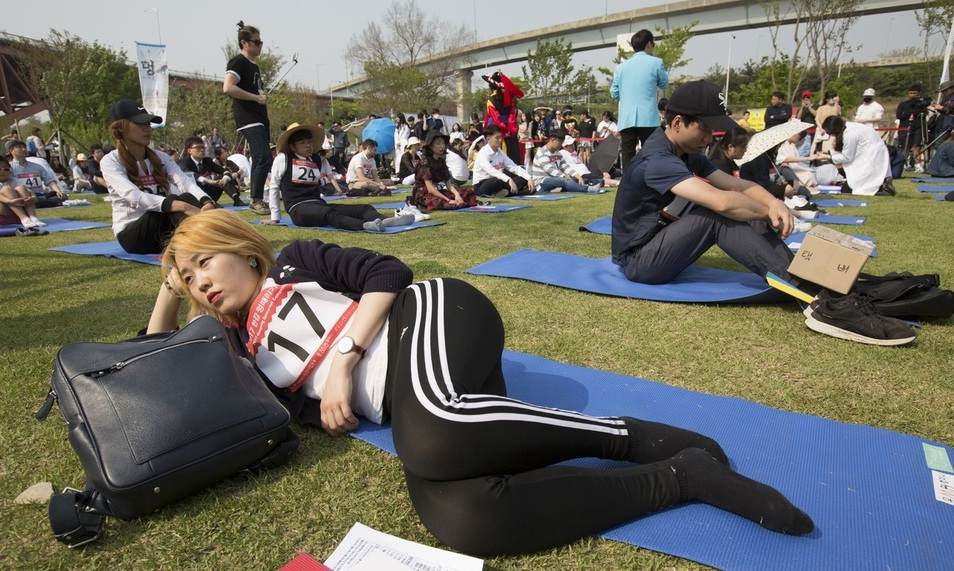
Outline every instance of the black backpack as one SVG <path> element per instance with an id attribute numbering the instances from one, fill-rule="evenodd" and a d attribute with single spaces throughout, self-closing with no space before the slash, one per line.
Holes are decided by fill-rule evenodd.
<path id="1" fill-rule="evenodd" d="M 882 316 L 915 319 L 946 319 L 954 315 L 954 292 L 940 288 L 940 280 L 937 274 L 914 275 L 907 272 L 897 273 L 892 272 L 881 277 L 861 272 L 852 291 L 869 298 L 876 311 Z"/>
<path id="2" fill-rule="evenodd" d="M 231 349 L 224 327 L 214 318 L 202 315 L 177 332 L 137 338 L 118 343 L 77 343 L 64 346 L 57 355 L 47 400 L 36 414 L 37 420 L 45 420 L 56 400 L 69 428 L 69 439 L 85 470 L 86 484 L 84 492 L 69 488 L 51 498 L 48 515 L 56 538 L 74 548 L 99 539 L 105 515 L 127 520 L 144 515 L 243 470 L 256 470 L 285 463 L 298 448 L 299 440 L 289 427 L 290 414 L 276 399 L 249 361 Z"/>

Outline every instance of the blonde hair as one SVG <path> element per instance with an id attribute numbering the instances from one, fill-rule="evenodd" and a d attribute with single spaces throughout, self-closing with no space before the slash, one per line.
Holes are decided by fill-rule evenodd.
<path id="1" fill-rule="evenodd" d="M 259 275 L 259 288 L 274 265 L 274 251 L 270 242 L 239 216 L 223 209 L 213 209 L 188 217 L 180 223 L 168 243 L 161 257 L 163 279 L 167 278 L 171 270 L 179 271 L 175 258 L 177 252 L 204 253 L 232 253 L 256 261 L 255 270 Z M 212 311 L 205 307 L 188 290 L 183 293 L 190 301 L 190 318 L 203 314 L 208 314 L 225 323 L 231 323 L 234 318 Z"/>
<path id="2" fill-rule="evenodd" d="M 128 179 L 139 187 L 141 184 L 137 161 L 128 149 L 124 141 L 125 134 L 131 122 L 125 119 L 120 119 L 110 124 L 110 130 L 121 162 L 126 170 Z M 145 147 L 145 158 L 150 162 L 152 175 L 156 182 L 158 187 L 167 193 L 169 189 L 168 177 L 162 162 L 156 153 L 151 148 Z"/>

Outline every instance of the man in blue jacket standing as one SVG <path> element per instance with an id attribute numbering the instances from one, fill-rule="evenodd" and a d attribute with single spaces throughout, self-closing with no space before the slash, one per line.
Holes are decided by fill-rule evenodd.
<path id="1" fill-rule="evenodd" d="M 643 28 L 631 37 L 631 44 L 636 53 L 616 68 L 610 91 L 612 98 L 619 101 L 618 113 L 621 141 L 622 165 L 624 169 L 636 153 L 636 140 L 642 144 L 656 128 L 661 127 L 657 105 L 657 89 L 665 88 L 668 84 L 668 75 L 660 58 L 654 56 L 654 38 L 652 32 Z"/>

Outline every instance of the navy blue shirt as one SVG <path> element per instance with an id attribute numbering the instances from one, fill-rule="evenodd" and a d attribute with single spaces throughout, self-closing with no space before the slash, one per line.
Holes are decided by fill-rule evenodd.
<path id="1" fill-rule="evenodd" d="M 702 154 L 688 154 L 680 157 L 667 137 L 664 128 L 659 128 L 647 139 L 640 151 L 626 168 L 616 197 L 612 223 L 612 257 L 618 263 L 623 263 L 623 258 L 629 251 L 642 245 L 651 240 L 661 227 L 659 223 L 660 213 L 676 196 L 670 190 L 677 184 L 695 176 L 706 177 L 718 169 Z"/>

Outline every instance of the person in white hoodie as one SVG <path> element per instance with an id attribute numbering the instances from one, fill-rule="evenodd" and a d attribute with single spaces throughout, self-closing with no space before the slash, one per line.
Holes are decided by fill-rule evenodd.
<path id="1" fill-rule="evenodd" d="M 860 123 L 846 122 L 841 116 L 831 116 L 824 121 L 823 128 L 833 139 L 831 158 L 834 163 L 843 167 L 847 181 L 842 189 L 853 194 L 866 195 L 895 194 L 890 175 L 890 162 L 887 148 L 876 132 L 868 126 Z"/>
<path id="2" fill-rule="evenodd" d="M 474 165 L 472 182 L 478 195 L 494 195 L 498 197 L 504 197 L 509 195 L 528 194 L 535 192 L 536 186 L 528 172 L 513 161 L 502 151 L 502 131 L 497 126 L 490 126 L 483 136 L 487 143 L 477 154 Z"/>

